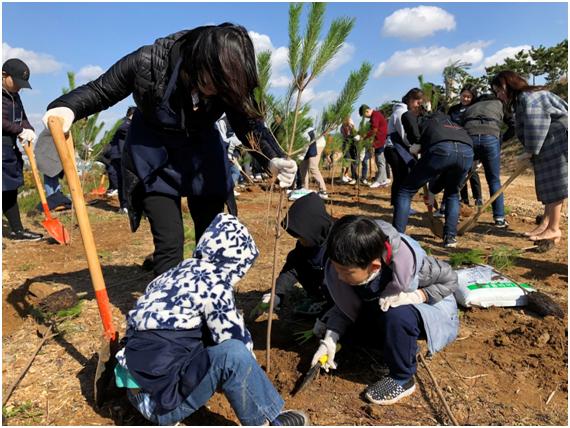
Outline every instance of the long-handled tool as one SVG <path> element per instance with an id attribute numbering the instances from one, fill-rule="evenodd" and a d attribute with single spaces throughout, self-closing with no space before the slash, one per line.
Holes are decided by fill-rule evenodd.
<path id="1" fill-rule="evenodd" d="M 459 226 L 457 231 L 458 235 L 462 235 L 466 232 L 470 230 L 476 223 L 478 219 L 485 210 L 499 197 L 514 180 L 528 168 L 529 164 L 527 161 L 522 161 L 516 169 L 507 180 L 481 207 L 474 215 L 462 222 Z"/>
<path id="2" fill-rule="evenodd" d="M 104 185 L 105 183 L 105 177 L 104 173 L 101 177 L 99 184 L 99 186 L 91 191 L 90 194 L 94 196 L 101 196 L 105 194 L 106 193 L 106 189 Z"/>
<path id="3" fill-rule="evenodd" d="M 70 238 L 68 233 L 63 224 L 57 218 L 53 218 L 50 212 L 42 182 L 38 170 L 33 149 L 30 141 L 24 141 L 23 147 L 29 159 L 35 184 L 39 194 L 42 207 L 45 215 L 45 219 L 42 224 L 50 236 L 56 240 L 59 244 L 70 244 Z"/>
<path id="4" fill-rule="evenodd" d="M 305 375 L 301 383 L 292 393 L 293 396 L 299 393 L 303 390 L 315 379 L 321 368 L 325 365 L 328 360 L 328 355 L 324 354 L 318 361 L 314 366 L 310 368 L 308 372 Z M 341 348 L 340 342 L 336 344 L 336 352 L 338 352 Z"/>
<path id="5" fill-rule="evenodd" d="M 51 116 L 48 120 L 48 125 L 62 163 L 75 209 L 93 286 L 104 330 L 104 334 L 98 354 L 98 363 L 96 372 L 94 389 L 95 395 L 95 403 L 99 406 L 103 401 L 103 395 L 113 375 L 114 363 L 114 356 L 118 348 L 118 333 L 113 325 L 112 314 L 101 268 L 97 254 L 93 234 L 88 216 L 80 181 L 72 154 L 73 141 L 70 132 L 67 141 L 62 128 L 62 119 Z"/>
<path id="6" fill-rule="evenodd" d="M 435 204 L 435 199 L 434 201 L 434 205 L 426 204 L 428 209 L 428 225 L 433 234 L 439 238 L 444 238 L 444 226 L 442 222 L 439 218 L 434 217 L 433 211 Z M 424 197 L 427 198 L 428 194 L 428 188 L 427 184 L 423 186 Z"/>

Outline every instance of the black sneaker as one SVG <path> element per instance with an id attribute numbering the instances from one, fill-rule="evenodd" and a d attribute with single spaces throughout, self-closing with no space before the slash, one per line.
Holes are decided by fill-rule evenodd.
<path id="1" fill-rule="evenodd" d="M 507 228 L 509 225 L 507 221 L 503 218 L 498 218 L 500 219 L 495 219 L 494 223 L 495 227 L 500 228 Z"/>
<path id="2" fill-rule="evenodd" d="M 455 248 L 457 245 L 457 241 L 456 237 L 448 235 L 444 237 L 444 243 L 443 243 L 445 248 Z"/>
<path id="3" fill-rule="evenodd" d="M 308 415 L 301 411 L 295 410 L 288 410 L 282 412 L 275 420 L 271 422 L 270 426 L 311 426 L 310 421 Z"/>
<path id="4" fill-rule="evenodd" d="M 367 387 L 365 393 L 366 398 L 373 403 L 381 405 L 390 405 L 395 403 L 414 392 L 416 388 L 415 383 L 412 377 L 404 386 L 400 386 L 392 377 L 385 377 L 374 384 Z"/>
<path id="5" fill-rule="evenodd" d="M 9 239 L 17 241 L 38 241 L 42 239 L 43 235 L 42 234 L 29 231 L 30 230 L 22 229 L 24 230 L 16 231 L 11 231 L 8 236 Z"/>

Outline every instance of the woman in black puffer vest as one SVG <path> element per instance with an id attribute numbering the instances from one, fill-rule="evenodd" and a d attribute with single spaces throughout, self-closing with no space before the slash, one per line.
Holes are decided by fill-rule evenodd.
<path id="1" fill-rule="evenodd" d="M 259 84 L 252 41 L 243 27 L 225 23 L 218 26 L 206 26 L 179 32 L 158 40 L 123 57 L 99 78 L 60 97 L 49 105 L 44 121 L 51 115 L 64 118 L 64 128 L 73 122 L 109 107 L 132 94 L 138 108 L 132 120 L 122 159 L 124 188 L 132 231 L 137 229 L 143 212 L 149 219 L 155 246 L 153 257 L 155 274 L 161 274 L 183 260 L 184 233 L 181 211 L 181 197 L 187 196 L 197 241 L 216 214 L 223 211 L 225 202 L 233 196 L 228 160 L 214 123 L 225 113 L 236 134 L 244 144 L 250 146 L 249 132 L 262 153 L 254 153 L 261 164 L 278 176 L 282 187 L 289 187 L 296 172 L 295 161 L 283 159 L 284 153 L 265 126 L 252 93 Z"/>

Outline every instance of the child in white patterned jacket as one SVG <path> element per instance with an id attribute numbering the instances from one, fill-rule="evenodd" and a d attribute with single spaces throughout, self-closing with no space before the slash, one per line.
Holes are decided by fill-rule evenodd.
<path id="1" fill-rule="evenodd" d="M 118 363 L 115 371 L 118 386 L 128 388 L 129 399 L 146 418 L 161 425 L 171 425 L 184 419 L 206 403 L 219 387 L 223 390 L 242 425 L 306 425 L 309 421 L 304 413 L 296 411 L 282 411 L 284 402 L 256 362 L 251 337 L 235 305 L 233 287 L 246 273 L 257 257 L 258 250 L 249 232 L 235 217 L 227 214 L 218 214 L 199 241 L 192 258 L 187 259 L 153 280 L 128 315 L 127 344 L 117 355 Z"/>

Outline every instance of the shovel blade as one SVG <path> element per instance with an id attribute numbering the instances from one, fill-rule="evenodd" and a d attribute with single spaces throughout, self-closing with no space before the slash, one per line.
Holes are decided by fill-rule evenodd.
<path id="1" fill-rule="evenodd" d="M 307 385 L 308 385 L 314 380 L 318 373 L 321 366 L 320 364 L 316 364 L 315 366 L 311 367 L 311 369 L 307 372 L 302 381 L 296 389 L 292 394 L 294 396 L 304 390 Z"/>
<path id="2" fill-rule="evenodd" d="M 117 362 L 115 355 L 118 352 L 119 344 L 117 339 L 113 340 L 109 340 L 107 337 L 103 337 L 98 352 L 98 359 L 94 382 L 94 399 L 97 407 L 101 407 L 106 400 L 109 390 L 113 387 L 114 373 L 114 369 Z"/>
<path id="3" fill-rule="evenodd" d="M 70 239 L 69 235 L 67 231 L 63 225 L 59 220 L 54 218 L 45 219 L 42 224 L 50 236 L 54 239 L 60 244 L 65 245 L 70 243 Z"/>
<path id="4" fill-rule="evenodd" d="M 90 192 L 91 195 L 96 196 L 101 196 L 105 194 L 106 192 L 106 188 L 104 187 L 98 187 Z"/>

